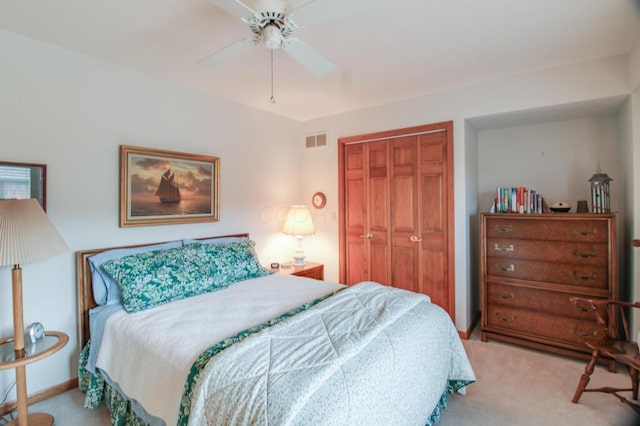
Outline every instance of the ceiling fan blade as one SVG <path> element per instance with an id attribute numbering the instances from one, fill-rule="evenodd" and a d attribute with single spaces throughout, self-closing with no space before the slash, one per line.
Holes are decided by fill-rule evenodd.
<path id="1" fill-rule="evenodd" d="M 212 4 L 224 10 L 228 13 L 235 16 L 242 18 L 247 19 L 251 18 L 256 12 L 251 8 L 244 3 L 238 0 L 209 0 Z"/>
<path id="2" fill-rule="evenodd" d="M 330 73 L 336 69 L 336 65 L 321 55 L 314 49 L 297 38 L 289 37 L 286 43 L 282 46 L 283 50 L 293 57 L 297 61 L 318 77 L 322 77 Z"/>
<path id="3" fill-rule="evenodd" d="M 304 27 L 324 22 L 329 22 L 336 19 L 354 14 L 372 7 L 381 0 L 351 0 L 347 1 L 341 0 L 313 0 L 298 7 L 292 10 L 289 14 L 298 26 Z"/>
<path id="4" fill-rule="evenodd" d="M 227 62 L 252 48 L 256 44 L 254 39 L 250 37 L 247 37 L 232 44 L 198 61 L 199 64 L 211 67 L 217 67 Z"/>

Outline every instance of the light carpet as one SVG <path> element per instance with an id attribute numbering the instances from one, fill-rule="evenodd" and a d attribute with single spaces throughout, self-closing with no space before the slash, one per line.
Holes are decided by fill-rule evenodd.
<path id="1" fill-rule="evenodd" d="M 584 393 L 578 405 L 570 402 L 580 376 L 584 368 L 585 362 L 490 340 L 486 343 L 481 341 L 479 331 L 475 331 L 469 340 L 463 342 L 477 377 L 477 382 L 469 386 L 466 395 L 448 396 L 449 406 L 443 413 L 439 426 L 503 426 L 556 425 L 623 426 L 640 425 L 640 418 L 629 408 L 610 395 L 598 393 Z M 109 415 L 104 406 L 96 410 L 83 409 L 83 394 L 75 389 L 29 407 L 31 412 L 44 411 L 53 414 L 58 426 L 90 425 L 105 426 L 110 424 Z M 617 374 L 610 373 L 600 365 L 593 374 L 591 384 L 599 386 L 627 386 L 629 379 L 621 366 Z"/>
<path id="2" fill-rule="evenodd" d="M 508 426 L 551 425 L 628 426 L 640 424 L 640 417 L 612 395 L 600 393 L 584 393 L 577 405 L 570 402 L 586 362 L 491 340 L 484 342 L 480 341 L 480 333 L 477 329 L 464 344 L 478 381 L 468 387 L 466 396 L 455 395 L 448 398 L 449 404 L 442 417 L 441 426 L 462 426 L 466 425 L 481 426 Z M 630 387 L 630 379 L 624 367 L 619 367 L 617 374 L 611 373 L 603 366 L 597 366 L 592 376 L 590 386 Z"/>

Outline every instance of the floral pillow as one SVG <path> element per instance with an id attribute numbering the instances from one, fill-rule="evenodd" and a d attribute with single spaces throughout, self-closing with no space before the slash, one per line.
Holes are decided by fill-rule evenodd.
<path id="1" fill-rule="evenodd" d="M 117 283 L 107 272 L 102 269 L 102 264 L 113 259 L 140 253 L 182 247 L 183 245 L 181 241 L 172 241 L 166 243 L 156 244 L 130 248 L 113 249 L 98 253 L 89 257 L 88 260 L 91 270 L 92 276 L 92 284 L 94 300 L 98 305 L 122 303 L 121 291 Z"/>
<path id="2" fill-rule="evenodd" d="M 111 260 L 103 264 L 103 268 L 117 281 L 122 293 L 124 308 L 129 312 L 136 312 L 173 301 L 225 288 L 235 282 L 270 274 L 271 272 L 262 267 L 251 253 L 248 243 L 234 243 L 210 245 L 193 244 L 183 247 L 142 253 Z"/>
<path id="3" fill-rule="evenodd" d="M 255 256 L 254 246 L 254 242 L 250 240 L 246 240 L 241 242 L 233 242 L 222 244 L 194 244 L 186 247 L 199 246 L 199 252 L 204 258 L 208 259 L 208 270 L 211 275 L 215 276 L 227 284 L 231 284 L 240 281 L 272 274 L 273 272 L 262 267 Z"/>

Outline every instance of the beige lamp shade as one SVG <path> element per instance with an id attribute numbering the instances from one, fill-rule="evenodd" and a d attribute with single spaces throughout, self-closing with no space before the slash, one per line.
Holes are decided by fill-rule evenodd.
<path id="1" fill-rule="evenodd" d="M 5 199 L 0 201 L 0 267 L 30 263 L 42 260 L 68 252 L 69 248 L 55 228 L 36 199 Z"/>
<path id="2" fill-rule="evenodd" d="M 313 221 L 308 207 L 303 205 L 292 205 L 289 210 L 283 228 L 283 233 L 287 235 L 300 236 L 306 236 L 313 235 L 315 232 Z"/>

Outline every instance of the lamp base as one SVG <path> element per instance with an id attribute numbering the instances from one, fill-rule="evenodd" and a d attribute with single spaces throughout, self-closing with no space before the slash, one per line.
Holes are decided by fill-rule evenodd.
<path id="1" fill-rule="evenodd" d="M 296 249 L 293 255 L 294 262 L 293 263 L 294 266 L 304 266 L 305 264 L 305 256 L 304 252 L 301 248 L 297 248 L 299 249 Z"/>
<path id="2" fill-rule="evenodd" d="M 54 419 L 52 415 L 47 413 L 34 413 L 28 415 L 28 426 L 52 426 L 54 422 Z M 6 424 L 6 426 L 19 426 L 20 422 L 18 418 Z"/>

